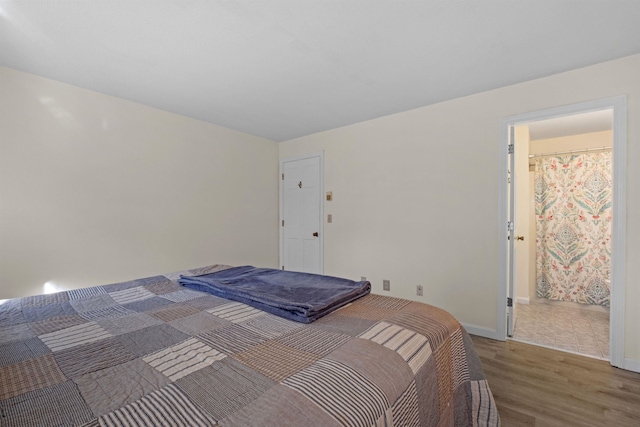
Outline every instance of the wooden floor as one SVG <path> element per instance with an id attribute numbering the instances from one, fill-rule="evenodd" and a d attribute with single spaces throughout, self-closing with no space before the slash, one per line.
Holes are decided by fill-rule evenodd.
<path id="1" fill-rule="evenodd" d="M 607 362 L 559 351 L 512 341 L 503 342 L 472 336 L 473 341 L 480 358 L 499 411 L 503 427 L 528 426 L 599 426 L 640 426 L 640 374 L 615 368 Z"/>

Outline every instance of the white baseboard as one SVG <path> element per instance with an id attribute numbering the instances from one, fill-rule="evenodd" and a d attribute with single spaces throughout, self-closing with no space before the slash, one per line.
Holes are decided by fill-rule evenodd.
<path id="1" fill-rule="evenodd" d="M 528 297 L 516 297 L 516 303 L 519 304 L 529 305 L 530 303 L 530 298 Z"/>
<path id="2" fill-rule="evenodd" d="M 625 358 L 624 360 L 623 369 L 631 371 L 640 373 L 640 360 L 637 360 Z"/>
<path id="3" fill-rule="evenodd" d="M 496 340 L 504 341 L 505 337 L 497 337 L 497 330 L 468 324 L 460 322 L 469 334 L 475 335 Z"/>

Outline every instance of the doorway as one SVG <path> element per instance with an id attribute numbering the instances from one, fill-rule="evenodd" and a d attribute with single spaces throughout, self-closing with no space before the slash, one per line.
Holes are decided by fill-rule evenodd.
<path id="1" fill-rule="evenodd" d="M 534 313 L 546 328 L 552 327 L 551 317 L 570 319 L 584 317 L 581 328 L 598 329 L 599 338 L 608 337 L 610 342 L 604 344 L 605 350 L 591 356 L 609 359 L 612 365 L 621 367 L 623 363 L 624 327 L 623 321 L 624 281 L 624 194 L 625 162 L 616 160 L 625 158 L 626 148 L 626 97 L 616 97 L 509 117 L 501 120 L 501 144 L 507 148 L 512 144 L 510 153 L 507 149 L 502 157 L 504 183 L 500 187 L 501 225 L 501 235 L 507 243 L 501 246 L 500 272 L 503 279 L 499 292 L 499 319 L 506 319 L 497 325 L 497 335 L 532 342 L 534 332 L 524 326 L 524 332 L 518 337 L 518 315 L 521 319 L 520 326 L 524 325 L 525 316 Z M 585 300 L 578 301 L 565 295 L 556 302 L 552 299 L 558 295 L 551 292 L 547 295 L 537 290 L 536 286 L 541 284 L 543 289 L 546 279 L 539 274 L 534 276 L 531 259 L 536 248 L 532 224 L 527 219 L 533 206 L 528 196 L 533 182 L 527 167 L 530 160 L 543 164 L 539 159 L 553 157 L 558 152 L 597 149 L 604 153 L 601 141 L 597 142 L 598 147 L 549 148 L 543 144 L 529 152 L 531 129 L 538 135 L 533 140 L 553 139 L 540 137 L 540 128 L 554 120 L 568 121 L 572 118 L 585 118 L 584 114 L 606 114 L 607 110 L 611 116 L 609 133 L 611 160 L 614 166 L 611 178 L 613 185 L 611 223 L 610 277 L 602 279 L 601 285 L 607 281 L 611 290 L 609 300 L 603 299 L 604 293 L 598 293 L 598 284 L 592 286 L 591 293 L 601 299 L 580 316 L 569 310 L 577 310 Z M 577 339 L 569 340 L 565 324 L 562 338 L 550 337 L 540 344 L 558 348 L 557 341 L 572 341 L 573 348 L 566 342 L 559 348 L 568 351 L 579 350 Z M 591 318 L 606 317 L 606 305 L 610 306 L 609 335 L 605 334 L 606 325 L 587 322 Z M 514 189 L 525 187 L 526 201 L 524 208 L 516 209 L 517 194 Z M 570 244 L 575 235 L 569 229 L 557 231 L 554 236 L 566 237 L 566 244 Z M 516 162 L 524 160 L 525 173 L 521 172 L 518 186 Z M 550 314 L 558 306 L 558 315 Z M 560 167 L 569 168 L 570 164 L 562 163 Z M 568 152 L 569 158 L 579 156 Z M 557 258 L 556 268 L 561 264 Z"/>
<path id="2" fill-rule="evenodd" d="M 514 131 L 515 155 L 514 169 L 515 205 L 514 302 L 516 306 L 512 339 L 609 361 L 609 331 L 611 252 L 613 113 L 611 108 L 584 113 L 580 113 L 518 125 Z"/>

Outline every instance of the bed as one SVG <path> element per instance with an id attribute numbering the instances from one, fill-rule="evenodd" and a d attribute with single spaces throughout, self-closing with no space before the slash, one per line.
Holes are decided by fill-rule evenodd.
<path id="1" fill-rule="evenodd" d="M 220 264 L 212 266 L 102 286 L 9 300 L 0 306 L 0 425 L 5 426 L 366 426 L 496 426 L 500 423 L 495 403 L 468 334 L 448 312 L 426 304 L 390 297 L 368 294 L 308 324 L 283 318 L 238 301 L 229 300 L 179 285 L 180 276 L 200 276 L 231 268 Z"/>

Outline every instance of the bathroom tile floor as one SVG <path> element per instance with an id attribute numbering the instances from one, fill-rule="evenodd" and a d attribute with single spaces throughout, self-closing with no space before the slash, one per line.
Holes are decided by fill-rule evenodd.
<path id="1" fill-rule="evenodd" d="M 549 302 L 544 303 L 532 302 L 528 304 L 516 304 L 516 319 L 513 340 L 540 345 L 602 359 L 609 360 L 609 312 L 597 306 L 598 310 L 575 308 Z"/>

